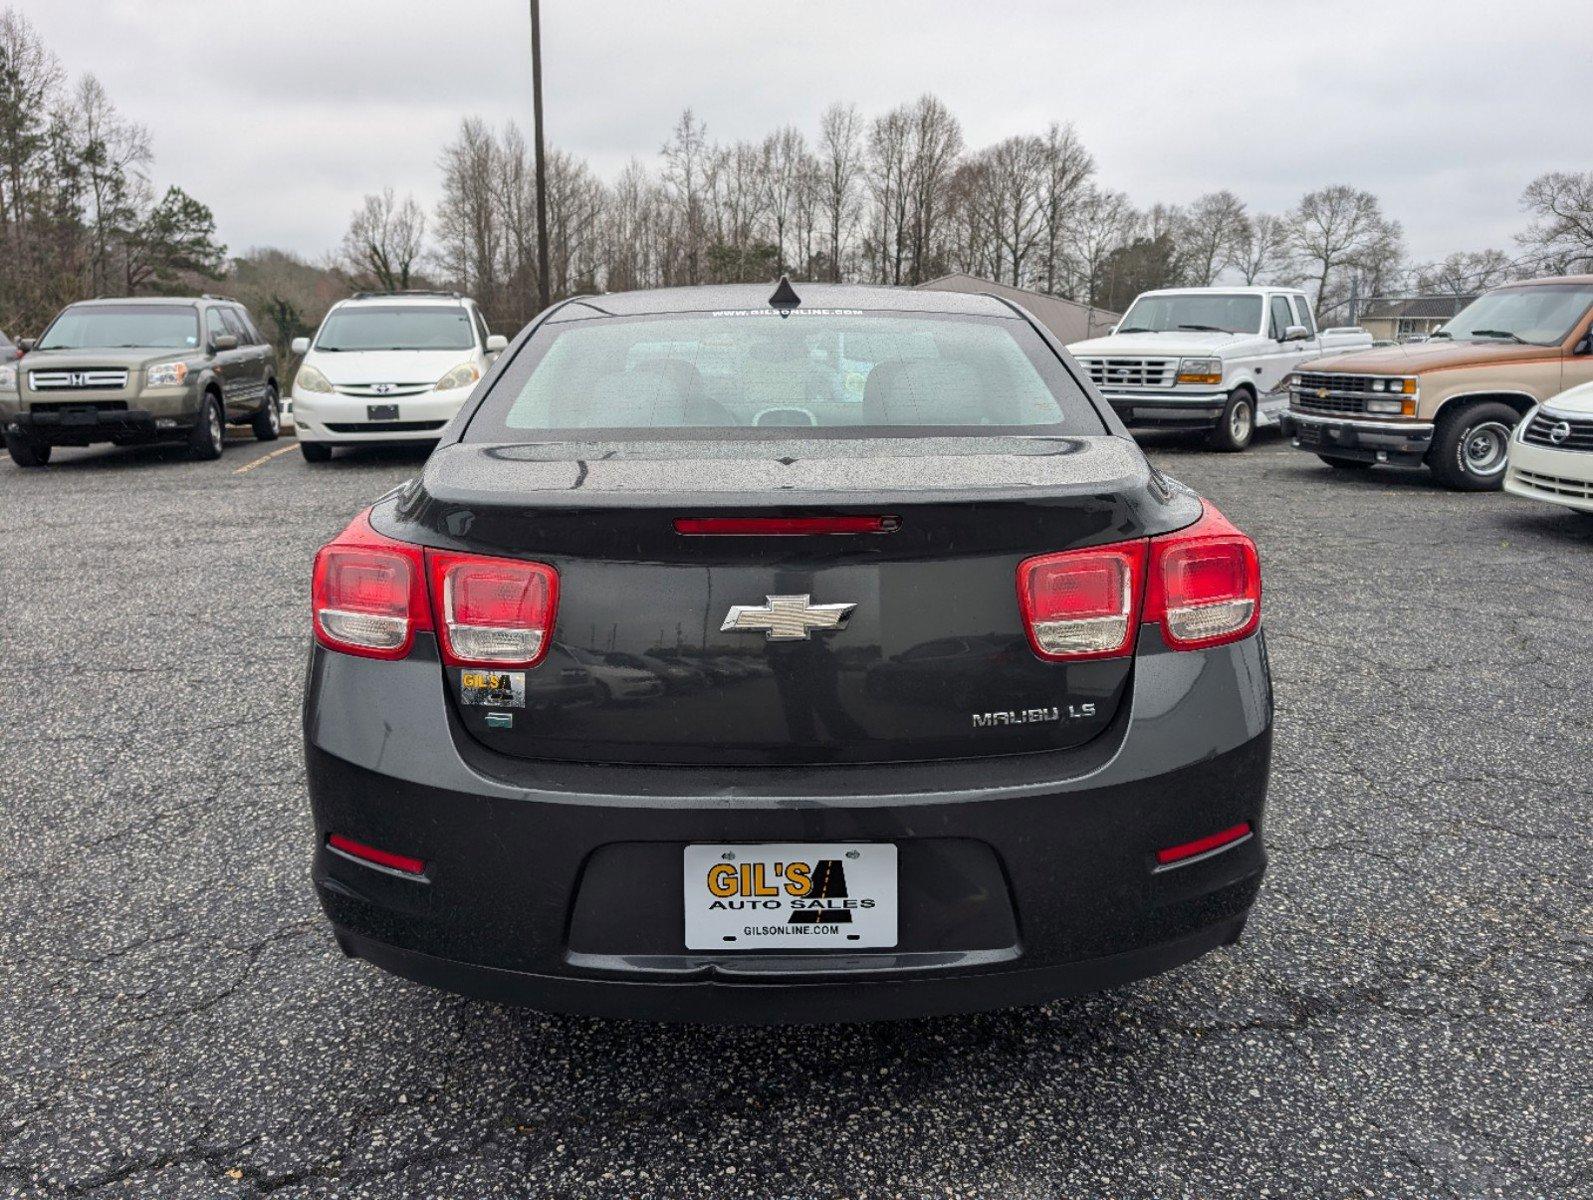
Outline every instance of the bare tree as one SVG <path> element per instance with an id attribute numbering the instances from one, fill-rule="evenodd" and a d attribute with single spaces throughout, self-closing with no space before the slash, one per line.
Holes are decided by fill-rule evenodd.
<path id="1" fill-rule="evenodd" d="M 1291 245 L 1289 227 L 1285 220 L 1273 214 L 1258 214 L 1244 220 L 1238 232 L 1233 249 L 1232 264 L 1247 285 L 1273 280 L 1287 269 Z"/>
<path id="2" fill-rule="evenodd" d="M 1247 223 L 1244 203 L 1230 191 L 1222 190 L 1201 196 L 1185 211 L 1175 231 L 1188 282 L 1195 286 L 1211 286 L 1226 267 L 1234 264 Z"/>
<path id="3" fill-rule="evenodd" d="M 1108 290 L 1105 270 L 1111 255 L 1131 241 L 1142 219 L 1123 193 L 1091 187 L 1075 208 L 1068 232 L 1068 239 L 1074 264 L 1073 300 L 1096 305 Z"/>
<path id="4" fill-rule="evenodd" d="M 910 199 L 910 265 L 906 282 L 917 285 L 932 276 L 938 268 L 934 260 L 939 247 L 936 241 L 943 233 L 941 226 L 947 214 L 943 201 L 964 145 L 960 124 L 943 102 L 931 94 L 925 94 L 909 109 L 910 149 L 906 175 Z"/>
<path id="5" fill-rule="evenodd" d="M 867 168 L 872 224 L 865 252 L 873 262 L 872 278 L 881 283 L 900 284 L 907 243 L 906 225 L 909 207 L 908 174 L 909 141 L 911 134 L 911 117 L 907 107 L 900 107 L 875 119 L 870 126 L 867 144 Z"/>
<path id="6" fill-rule="evenodd" d="M 840 282 L 847 258 L 845 248 L 858 217 L 859 177 L 863 164 L 862 143 L 863 120 L 854 104 L 833 104 L 821 116 L 818 194 L 825 221 L 830 277 L 834 282 Z"/>
<path id="7" fill-rule="evenodd" d="M 1291 246 L 1315 281 L 1318 313 L 1341 301 L 1351 271 L 1361 277 L 1361 295 L 1369 295 L 1396 270 L 1402 251 L 1402 230 L 1398 223 L 1385 217 L 1375 195 L 1348 185 L 1334 185 L 1306 194 L 1289 217 Z"/>
<path id="8" fill-rule="evenodd" d="M 411 194 L 400 203 L 389 185 L 381 193 L 366 195 L 362 204 L 352 215 L 343 242 L 343 255 L 353 274 L 372 276 L 382 291 L 401 291 L 410 287 L 414 267 L 424 250 L 425 214 Z"/>
<path id="9" fill-rule="evenodd" d="M 1075 219 L 1077 208 L 1086 198 L 1095 167 L 1093 158 L 1079 140 L 1072 126 L 1053 123 L 1045 133 L 1040 202 L 1043 233 L 1037 282 L 1042 291 L 1056 293 L 1064 291 L 1067 285 L 1067 231 Z"/>
<path id="10" fill-rule="evenodd" d="M 677 276 L 681 282 L 696 284 L 704 281 L 705 237 L 705 204 L 712 153 L 706 138 L 706 126 L 688 109 L 683 112 L 662 151 L 665 163 L 663 175 L 666 194 L 675 209 L 679 265 L 670 271 L 671 276 Z"/>
<path id="11" fill-rule="evenodd" d="M 1450 295 L 1464 295 L 1486 290 L 1522 277 L 1520 265 L 1501 250 L 1491 249 L 1478 252 L 1455 252 L 1438 262 L 1415 267 L 1412 273 L 1413 286 L 1418 292 Z"/>
<path id="12" fill-rule="evenodd" d="M 1593 269 L 1593 170 L 1579 173 L 1555 172 L 1542 175 L 1532 181 L 1523 192 L 1521 204 L 1532 217 L 1532 224 L 1516 239 L 1542 269 L 1559 273 Z"/>
<path id="13" fill-rule="evenodd" d="M 786 126 L 767 137 L 760 148 L 759 165 L 761 206 L 769 239 L 776 248 L 776 271 L 789 269 L 788 244 L 800 205 L 808 154 L 804 136 L 794 126 Z"/>
<path id="14" fill-rule="evenodd" d="M 489 128 L 479 117 L 463 119 L 456 139 L 443 149 L 441 160 L 443 197 L 437 212 L 438 262 L 444 273 L 491 311 L 495 311 L 500 297 L 501 259 L 505 236 L 501 214 L 499 181 L 501 151 Z"/>

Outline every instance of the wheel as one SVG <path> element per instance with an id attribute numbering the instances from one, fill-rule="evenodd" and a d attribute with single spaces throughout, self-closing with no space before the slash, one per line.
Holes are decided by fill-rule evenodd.
<path id="1" fill-rule="evenodd" d="M 52 448 L 49 444 L 37 441 L 23 434 L 13 434 L 8 432 L 5 436 L 6 448 L 14 463 L 21 467 L 41 467 L 48 463 Z"/>
<path id="2" fill-rule="evenodd" d="M 1512 407 L 1496 401 L 1477 401 L 1442 411 L 1438 420 L 1433 441 L 1427 457 L 1428 464 L 1443 484 L 1455 490 L 1473 491 L 1496 490 L 1502 488 L 1512 431 L 1521 418 Z"/>
<path id="3" fill-rule="evenodd" d="M 610 705 L 613 701 L 613 695 L 611 689 L 601 681 L 595 681 L 594 684 L 596 704 L 601 707 Z"/>
<path id="4" fill-rule="evenodd" d="M 1255 399 L 1247 389 L 1239 388 L 1232 392 L 1216 427 L 1209 436 L 1208 441 L 1212 448 L 1225 452 L 1241 452 L 1248 448 L 1253 439 L 1255 430 Z"/>
<path id="5" fill-rule="evenodd" d="M 1331 467 L 1346 470 L 1364 470 L 1372 468 L 1375 464 L 1369 460 L 1354 459 L 1318 454 L 1319 459 Z"/>
<path id="6" fill-rule="evenodd" d="M 258 441 L 274 441 L 280 436 L 281 420 L 280 401 L 275 385 L 268 385 L 261 411 L 251 420 L 251 427 Z"/>
<path id="7" fill-rule="evenodd" d="M 332 458 L 332 447 L 324 443 L 300 441 L 299 446 L 304 460 L 309 463 L 319 464 L 329 462 Z"/>
<path id="8" fill-rule="evenodd" d="M 219 399 L 212 393 L 207 393 L 204 398 L 199 415 L 189 436 L 188 443 L 190 457 L 197 461 L 209 461 L 221 458 L 224 447 L 224 419 Z"/>

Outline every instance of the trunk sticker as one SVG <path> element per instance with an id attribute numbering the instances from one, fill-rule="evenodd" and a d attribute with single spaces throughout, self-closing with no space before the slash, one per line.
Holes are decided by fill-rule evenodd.
<path id="1" fill-rule="evenodd" d="M 466 670 L 461 672 L 461 702 L 466 705 L 502 708 L 508 707 L 525 708 L 525 672 Z"/>

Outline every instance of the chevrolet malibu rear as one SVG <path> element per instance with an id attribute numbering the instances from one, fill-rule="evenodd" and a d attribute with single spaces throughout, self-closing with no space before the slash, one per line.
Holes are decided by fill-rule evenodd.
<path id="1" fill-rule="evenodd" d="M 343 951 L 405 977 L 475 996 L 566 1012 L 689 1021 L 806 1022 L 902 1017 L 1035 1003 L 1163 972 L 1239 939 L 1261 881 L 1272 711 L 1256 546 L 1209 504 L 1153 468 L 1060 346 L 1024 312 L 995 298 L 813 285 L 644 292 L 571 301 L 548 311 L 504 353 L 417 478 L 374 504 L 317 554 L 304 723 L 318 893 Z M 657 687 L 614 687 L 615 667 L 657 675 Z"/>

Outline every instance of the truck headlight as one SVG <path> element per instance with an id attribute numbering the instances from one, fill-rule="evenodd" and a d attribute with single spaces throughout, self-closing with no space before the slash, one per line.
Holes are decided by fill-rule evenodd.
<path id="1" fill-rule="evenodd" d="M 1177 379 L 1178 384 L 1192 384 L 1215 385 L 1221 383 L 1223 371 L 1221 360 L 1213 358 L 1185 358 L 1180 360 Z"/>
<path id="2" fill-rule="evenodd" d="M 14 365 L 0 365 L 0 393 L 15 393 L 18 389 L 18 368 Z"/>
<path id="3" fill-rule="evenodd" d="M 472 385 L 480 378 L 480 372 L 473 362 L 466 362 L 452 369 L 435 384 L 433 390 L 441 392 L 455 390 Z"/>
<path id="4" fill-rule="evenodd" d="M 295 379 L 294 387 L 310 393 L 320 393 L 324 394 L 333 392 L 333 387 L 327 378 L 317 369 L 308 365 L 301 365 Z"/>
<path id="5" fill-rule="evenodd" d="M 149 387 L 168 387 L 181 386 L 185 383 L 188 373 L 187 362 L 177 361 L 152 365 L 146 369 L 146 382 Z"/>

